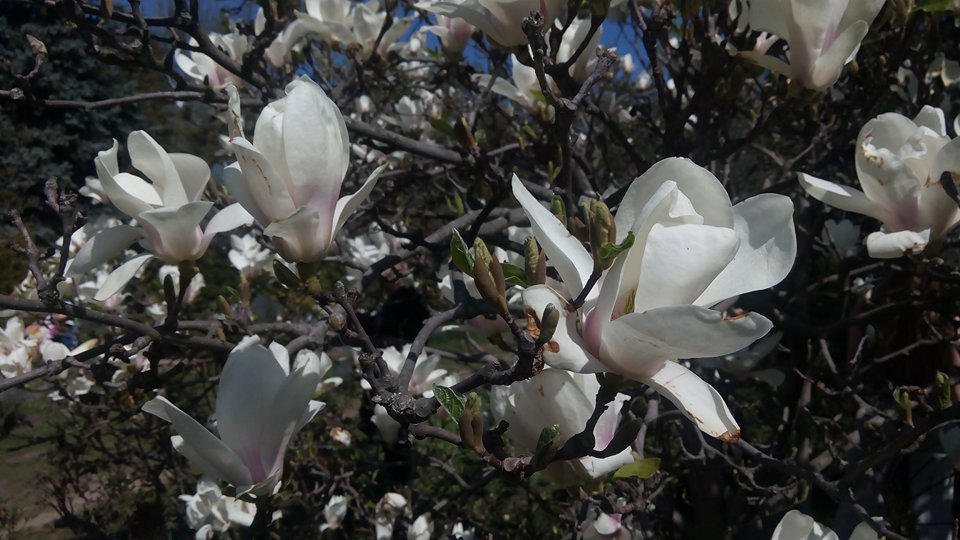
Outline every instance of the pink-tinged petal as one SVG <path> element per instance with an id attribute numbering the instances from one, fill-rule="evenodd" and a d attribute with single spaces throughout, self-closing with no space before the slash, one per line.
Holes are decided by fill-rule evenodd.
<path id="1" fill-rule="evenodd" d="M 170 153 L 168 156 L 174 166 L 181 181 L 186 196 L 188 201 L 195 201 L 199 199 L 207 185 L 210 179 L 210 169 L 206 162 L 201 158 L 192 154 L 180 153 Z"/>
<path id="2" fill-rule="evenodd" d="M 110 200 L 111 204 L 132 218 L 136 219 L 140 213 L 162 205 L 162 200 L 153 185 L 134 175 L 127 173 L 120 173 L 113 176 L 102 176 L 101 180 L 104 191 Z"/>
<path id="3" fill-rule="evenodd" d="M 295 205 L 311 204 L 320 208 L 332 207 L 339 196 L 342 182 L 349 165 L 350 146 L 349 137 L 345 123 L 338 107 L 323 91 L 319 86 L 308 78 L 303 77 L 292 82 L 287 88 L 287 96 L 282 123 L 283 150 L 289 174 L 290 193 Z"/>
<path id="4" fill-rule="evenodd" d="M 131 279 L 132 279 L 142 266 L 154 257 L 152 254 L 143 254 L 127 261 L 110 273 L 94 297 L 94 300 L 101 302 L 106 300 L 122 290 Z"/>
<path id="5" fill-rule="evenodd" d="M 298 209 L 288 218 L 271 223 L 264 231 L 264 235 L 270 237 L 274 243 L 277 251 L 287 262 L 313 262 L 324 256 L 330 247 L 329 224 L 329 216 L 321 216 L 317 210 L 310 206 L 305 206 Z"/>
<path id="6" fill-rule="evenodd" d="M 907 230 L 889 233 L 875 232 L 867 236 L 866 243 L 869 256 L 882 259 L 902 257 L 906 255 L 920 253 L 925 249 L 930 239 L 930 229 L 925 229 L 919 232 Z"/>
<path id="7" fill-rule="evenodd" d="M 425 2 L 417 3 L 416 7 L 441 15 L 452 18 L 461 18 L 468 22 L 484 33 L 490 40 L 504 47 L 511 47 L 527 43 L 527 39 L 520 28 L 522 17 L 515 21 L 515 29 L 505 21 L 500 21 L 485 7 L 478 0 L 465 0 L 461 2 L 449 1 Z"/>
<path id="8" fill-rule="evenodd" d="M 626 231 L 633 230 L 643 210 L 665 182 L 672 181 L 676 183 L 680 192 L 687 197 L 695 212 L 703 217 L 703 224 L 731 228 L 734 222 L 729 197 L 722 185 L 713 174 L 686 158 L 667 158 L 655 164 L 646 172 L 631 183 L 616 212 L 616 220 L 618 239 L 626 235 Z"/>
<path id="9" fill-rule="evenodd" d="M 165 207 L 141 213 L 139 218 L 146 233 L 148 243 L 153 253 L 166 262 L 173 263 L 199 259 L 204 253 L 209 242 L 205 240 L 200 224 L 213 206 L 211 201 L 195 201 L 174 209 Z"/>
<path id="10" fill-rule="evenodd" d="M 753 313 L 733 319 L 724 319 L 720 312 L 690 305 L 657 308 L 641 313 L 626 314 L 603 327 L 601 361 L 612 371 L 637 380 L 648 377 L 658 368 L 660 360 L 714 357 L 732 353 L 744 348 L 769 332 L 773 324 L 763 316 Z"/>
<path id="11" fill-rule="evenodd" d="M 156 397 L 143 405 L 142 410 L 147 413 L 152 414 L 172 424 L 174 428 L 183 440 L 184 445 L 189 447 L 192 454 L 200 457 L 202 466 L 212 468 L 217 476 L 235 485 L 250 484 L 249 472 L 234 451 L 195 420 L 163 397 Z"/>
<path id="12" fill-rule="evenodd" d="M 641 312 L 656 308 L 675 305 L 690 304 L 700 295 L 732 260 L 737 252 L 740 241 L 738 234 L 731 228 L 691 224 L 668 226 L 656 224 L 649 233 L 643 254 L 635 297 L 635 311 Z"/>
<path id="13" fill-rule="evenodd" d="M 738 249 L 733 259 L 693 303 L 705 307 L 740 294 L 768 288 L 780 283 L 792 269 L 797 252 L 797 242 L 793 219 L 793 204 L 790 198 L 773 194 L 762 194 L 742 201 L 733 207 L 734 219 L 734 228 L 740 240 Z"/>
<path id="14" fill-rule="evenodd" d="M 278 174 L 273 165 L 258 149 L 242 138 L 232 138 L 231 144 L 238 160 L 239 167 L 242 172 L 242 188 L 238 187 L 241 179 L 232 174 L 224 177 L 229 189 L 238 193 L 238 201 L 243 203 L 249 213 L 265 226 L 271 222 L 289 217 L 296 209 L 283 178 Z M 265 221 L 259 221 L 262 215 Z M 241 199 L 240 192 L 245 192 Z"/>
<path id="15" fill-rule="evenodd" d="M 287 379 L 271 352 L 254 336 L 245 338 L 230 354 L 222 372 L 218 388 L 216 408 L 220 436 L 224 443 L 238 455 L 250 472 L 250 482 L 255 484 L 264 480 L 275 471 L 265 466 L 266 457 L 263 453 L 265 434 L 276 420 L 269 412 Z"/>
<path id="16" fill-rule="evenodd" d="M 522 294 L 523 301 L 526 308 L 534 313 L 538 319 L 547 305 L 552 303 L 560 312 L 560 321 L 551 341 L 544 348 L 543 353 L 544 361 L 552 367 L 579 373 L 594 373 L 606 371 L 603 364 L 587 351 L 587 345 L 577 332 L 577 314 L 565 310 L 566 301 L 546 285 L 537 285 L 525 289 Z"/>
<path id="17" fill-rule="evenodd" d="M 887 209 L 871 199 L 861 191 L 851 187 L 823 180 L 803 173 L 799 173 L 799 180 L 801 185 L 809 195 L 832 207 L 869 216 L 882 221 L 888 214 Z"/>
<path id="18" fill-rule="evenodd" d="M 840 78 L 844 65 L 854 57 L 869 29 L 869 24 L 861 20 L 853 23 L 842 32 L 822 55 L 816 59 L 811 76 L 809 81 L 804 81 L 808 87 L 823 91 L 833 85 Z"/>
<path id="19" fill-rule="evenodd" d="M 382 165 L 373 171 L 361 187 L 353 194 L 342 197 L 337 203 L 334 211 L 333 220 L 333 227 L 330 234 L 331 244 L 336 235 L 345 223 L 357 209 L 369 196 L 372 191 L 375 187 L 381 173 L 387 169 L 388 165 Z"/>
<path id="20" fill-rule="evenodd" d="M 309 414 L 311 400 L 321 379 L 319 358 L 315 354 L 297 355 L 297 364 L 286 378 L 283 385 L 277 392 L 267 411 L 267 422 L 261 434 L 260 449 L 264 467 L 271 471 L 281 471 L 285 451 L 291 439 L 303 425 L 304 416 Z"/>
<path id="21" fill-rule="evenodd" d="M 593 269 L 593 258 L 586 249 L 549 210 L 544 207 L 523 185 L 518 177 L 514 175 L 512 181 L 513 194 L 529 218 L 534 235 L 546 253 L 549 263 L 556 268 L 569 293 L 575 297 L 581 292 Z"/>
<path id="22" fill-rule="evenodd" d="M 119 225 L 102 231 L 88 240 L 81 248 L 71 262 L 66 274 L 68 277 L 83 274 L 119 255 L 134 242 L 144 236 L 141 228 L 128 225 Z"/>
<path id="23" fill-rule="evenodd" d="M 166 151 L 148 134 L 144 131 L 134 131 L 128 137 L 127 143 L 132 165 L 146 175 L 151 181 L 159 194 L 165 206 L 179 206 L 190 202 L 187 196 L 176 168 Z"/>
<path id="24" fill-rule="evenodd" d="M 660 368 L 643 381 L 672 402 L 705 433 L 725 441 L 738 439 L 741 430 L 723 399 L 715 389 L 681 364 L 667 360 L 663 362 Z"/>

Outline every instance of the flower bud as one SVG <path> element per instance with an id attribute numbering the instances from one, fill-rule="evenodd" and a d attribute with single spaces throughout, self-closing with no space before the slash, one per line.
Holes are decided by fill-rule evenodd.
<path id="1" fill-rule="evenodd" d="M 544 309 L 540 318 L 540 333 L 537 339 L 537 346 L 541 347 L 545 344 L 550 342 L 555 332 L 560 319 L 560 312 L 553 303 L 549 303 Z"/>
<path id="2" fill-rule="evenodd" d="M 540 251 L 536 239 L 532 236 L 528 236 L 524 244 L 524 266 L 525 278 L 528 284 L 539 284 L 536 280 L 537 276 L 537 268 L 540 257 Z"/>
<path id="3" fill-rule="evenodd" d="M 566 209 L 565 205 L 562 198 L 555 195 L 551 201 L 551 212 L 565 227 L 568 226 L 568 221 Z"/>

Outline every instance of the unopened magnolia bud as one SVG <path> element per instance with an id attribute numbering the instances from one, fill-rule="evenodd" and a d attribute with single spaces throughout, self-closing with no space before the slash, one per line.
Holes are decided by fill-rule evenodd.
<path id="1" fill-rule="evenodd" d="M 536 284 L 537 266 L 540 256 L 540 251 L 536 239 L 532 236 L 528 236 L 524 245 L 524 268 L 525 278 L 528 284 Z"/>
<path id="2" fill-rule="evenodd" d="M 459 420 L 458 425 L 462 443 L 465 448 L 472 449 L 479 454 L 483 454 L 485 451 L 482 441 L 483 437 L 483 417 L 480 405 L 479 398 L 474 391 L 467 395 L 467 399 Z"/>
<path id="3" fill-rule="evenodd" d="M 560 429 L 558 424 L 543 428 L 540 434 L 535 451 L 530 462 L 533 470 L 540 470 L 547 466 L 562 444 L 560 437 Z"/>
<path id="4" fill-rule="evenodd" d="M 536 269 L 535 280 L 531 284 L 546 284 L 546 256 L 545 252 L 541 252 L 538 260 Z"/>
<path id="5" fill-rule="evenodd" d="M 474 241 L 473 247 L 474 251 L 474 257 L 477 259 L 482 261 L 484 265 L 488 265 L 493 258 L 488 249 L 485 243 L 481 238 L 477 237 Z"/>
<path id="6" fill-rule="evenodd" d="M 558 326 L 560 318 L 560 312 L 553 303 L 549 303 L 544 309 L 540 318 L 540 333 L 537 339 L 537 345 L 540 346 L 550 342 Z"/>
<path id="7" fill-rule="evenodd" d="M 27 33 L 26 38 L 28 43 L 34 55 L 43 59 L 46 60 L 48 56 L 48 52 L 46 46 L 42 41 L 35 37 Z"/>
<path id="8" fill-rule="evenodd" d="M 601 200 L 596 200 L 589 203 L 587 215 L 591 249 L 595 263 L 595 269 L 604 270 L 612 264 L 612 260 L 605 262 L 602 252 L 603 246 L 615 240 L 616 235 L 613 217 L 607 205 Z"/>
<path id="9" fill-rule="evenodd" d="M 490 264 L 484 264 L 480 255 L 475 255 L 473 274 L 477 288 L 484 300 L 490 305 L 501 313 L 507 313 L 507 305 L 503 289 L 497 286 Z M 500 278 L 502 283 L 503 276 L 501 267 L 500 272 Z"/>
<path id="10" fill-rule="evenodd" d="M 562 198 L 555 195 L 551 201 L 551 212 L 566 227 L 568 224 L 568 219 L 565 205 Z"/>

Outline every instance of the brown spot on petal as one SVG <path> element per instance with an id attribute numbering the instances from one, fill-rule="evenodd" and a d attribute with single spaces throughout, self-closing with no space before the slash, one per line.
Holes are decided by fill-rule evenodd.
<path id="1" fill-rule="evenodd" d="M 729 433 L 725 433 L 720 435 L 719 439 L 723 442 L 733 444 L 737 443 L 740 439 L 740 430 L 733 434 Z"/>
<path id="2" fill-rule="evenodd" d="M 539 385 L 537 389 L 537 391 L 540 396 L 541 397 L 545 397 L 545 393 L 544 389 L 542 385 Z"/>
<path id="3" fill-rule="evenodd" d="M 560 352 L 560 348 L 559 343 L 555 341 L 550 341 L 545 345 L 545 349 L 549 350 L 550 352 L 555 354 Z"/>

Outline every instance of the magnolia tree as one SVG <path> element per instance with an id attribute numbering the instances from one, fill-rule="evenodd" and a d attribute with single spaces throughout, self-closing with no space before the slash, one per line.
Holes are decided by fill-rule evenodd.
<path id="1" fill-rule="evenodd" d="M 472 538 L 953 538 L 956 526 L 955 466 L 960 466 L 960 260 L 955 227 L 960 220 L 960 4 L 933 0 L 423 0 L 263 0 L 222 6 L 226 28 L 205 23 L 199 0 L 162 3 L 12 0 L 8 4 L 75 33 L 93 59 L 139 80 L 143 92 L 79 100 L 60 84 L 54 44 L 24 32 L 19 43 L 33 64 L 5 63 L 11 86 L 0 90 L 3 108 L 25 114 L 25 128 L 40 127 L 28 111 L 59 110 L 68 115 L 153 104 L 160 113 L 123 133 L 89 133 L 103 148 L 75 178 L 36 178 L 45 206 L 10 208 L 11 258 L 28 269 L 0 299 L 0 410 L 3 414 L 0 520 L 12 536 L 60 526 L 85 536 Z M 186 117 L 200 129 L 187 137 L 173 117 Z"/>

